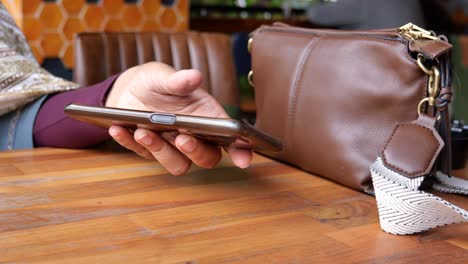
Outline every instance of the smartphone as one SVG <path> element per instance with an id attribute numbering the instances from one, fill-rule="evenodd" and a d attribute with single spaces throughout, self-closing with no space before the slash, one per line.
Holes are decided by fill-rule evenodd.
<path id="1" fill-rule="evenodd" d="M 282 150 L 282 143 L 277 139 L 265 133 L 260 131 L 246 121 L 242 121 L 226 118 L 215 118 L 167 113 L 144 111 L 105 107 L 99 107 L 76 104 L 70 104 L 65 107 L 64 112 L 71 117 L 81 121 L 105 128 L 115 125 L 123 126 L 133 131 L 137 128 L 145 128 L 157 132 L 175 132 L 187 134 L 213 143 L 217 145 L 224 146 L 233 144 L 237 147 L 242 148 L 256 150 L 263 152 L 277 152 Z"/>

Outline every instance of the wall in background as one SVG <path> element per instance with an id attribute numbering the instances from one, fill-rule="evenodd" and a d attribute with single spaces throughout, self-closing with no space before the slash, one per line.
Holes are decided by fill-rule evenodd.
<path id="1" fill-rule="evenodd" d="M 184 31 L 188 29 L 189 0 L 96 0 L 92 1 L 77 0 L 2 0 L 5 5 L 25 34 L 37 59 L 41 64 L 47 59 L 59 59 L 68 69 L 72 69 L 74 64 L 73 57 L 73 38 L 75 34 L 80 32 L 125 31 L 163 31 L 167 32 Z"/>

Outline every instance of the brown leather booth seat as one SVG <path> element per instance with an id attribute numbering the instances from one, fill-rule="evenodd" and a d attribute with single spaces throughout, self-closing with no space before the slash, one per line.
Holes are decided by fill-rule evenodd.
<path id="1" fill-rule="evenodd" d="M 141 32 L 118 32 L 116 33 L 80 33 L 75 40 L 75 58 L 74 81 L 81 85 L 86 86 L 100 82 L 113 75 L 121 72 L 133 66 L 152 61 L 162 62 L 173 66 L 176 70 L 193 68 L 200 70 L 204 78 L 202 88 L 208 91 L 222 104 L 226 106 L 239 106 L 239 91 L 235 71 L 230 37 L 224 34 L 214 33 L 185 32 L 181 33 Z"/>

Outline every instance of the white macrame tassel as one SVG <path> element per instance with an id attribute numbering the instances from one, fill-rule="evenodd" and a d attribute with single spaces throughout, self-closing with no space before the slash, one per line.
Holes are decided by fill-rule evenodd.
<path id="1" fill-rule="evenodd" d="M 405 235 L 417 233 L 441 226 L 455 223 L 468 222 L 468 212 L 434 195 L 418 190 L 419 187 L 424 177 L 420 177 L 415 179 L 409 179 L 385 167 L 380 158 L 378 158 L 370 167 L 377 203 L 381 228 L 388 233 L 399 235 Z"/>

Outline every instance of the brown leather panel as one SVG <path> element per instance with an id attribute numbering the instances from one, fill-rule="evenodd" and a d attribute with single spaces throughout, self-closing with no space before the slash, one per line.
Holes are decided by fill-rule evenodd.
<path id="1" fill-rule="evenodd" d="M 228 105 L 239 105 L 239 98 L 237 90 L 237 79 L 234 66 L 234 63 L 226 63 L 234 61 L 233 60 L 231 41 L 225 34 L 207 33 L 201 35 L 205 42 L 207 59 L 209 65 L 211 94 L 216 98 Z"/>
<path id="2" fill-rule="evenodd" d="M 101 34 L 103 40 L 105 45 L 104 46 L 105 49 L 101 51 L 105 56 L 105 67 L 107 67 L 107 75 L 105 76 L 110 76 L 121 72 L 121 55 L 120 50 L 119 39 L 118 35 L 112 34 L 109 35 L 105 34 Z M 90 82 L 88 85 L 102 81 L 102 76 L 99 76 L 99 78 L 89 80 Z M 88 62 L 90 63 L 96 62 L 92 60 Z M 75 75 L 80 73 L 75 71 Z M 87 59 L 92 59 L 91 57 Z"/>
<path id="3" fill-rule="evenodd" d="M 75 61 L 74 76 L 74 81 L 80 84 L 89 82 L 87 80 L 100 80 L 102 76 L 109 76 L 107 68 L 107 63 L 105 63 L 105 54 L 102 52 L 105 48 L 105 44 L 102 40 L 101 35 L 95 34 L 91 36 L 84 40 L 77 37 L 75 44 L 74 50 L 76 51 L 78 50 L 82 52 L 75 52 L 74 57 Z M 80 74 L 75 74 L 79 72 Z"/>
<path id="4" fill-rule="evenodd" d="M 424 54 L 427 58 L 432 59 L 438 57 L 443 54 L 447 53 L 452 47 L 453 46 L 449 43 L 445 41 L 439 40 L 418 40 L 420 41 L 416 41 L 410 42 L 410 43 L 409 47 L 412 52 L 420 53 Z"/>
<path id="5" fill-rule="evenodd" d="M 257 118 L 256 125 L 264 130 L 274 134 L 278 138 L 282 139 L 285 150 L 290 148 L 288 142 L 286 135 L 287 128 L 286 123 L 288 119 L 288 107 L 287 100 L 290 96 L 291 87 L 300 67 L 299 63 L 295 58 L 300 57 L 305 50 L 305 46 L 310 42 L 310 39 L 298 36 L 292 36 L 280 45 L 273 44 L 276 42 L 276 34 L 263 34 L 261 41 L 256 41 L 256 36 L 251 47 L 255 51 L 252 55 L 252 69 L 254 73 L 255 94 Z M 268 65 L 262 62 L 267 59 L 276 62 Z M 270 87 L 274 87 L 274 91 L 270 90 Z M 277 119 L 279 122 L 272 121 Z M 281 54 L 285 56 L 279 56 Z"/>
<path id="6" fill-rule="evenodd" d="M 155 55 L 154 56 L 154 51 L 152 43 L 152 37 L 151 33 L 141 33 L 143 34 L 138 34 L 135 36 L 137 44 L 138 64 L 145 64 L 143 63 L 154 61 Z"/>
<path id="7" fill-rule="evenodd" d="M 298 33 L 287 33 L 288 27 L 281 27 L 281 31 L 265 28 L 255 34 L 252 47 L 252 67 L 254 74 L 257 110 L 257 126 L 264 131 L 283 140 L 285 150 L 273 156 L 278 159 L 291 163 L 313 173 L 326 177 L 358 190 L 363 190 L 370 182 L 369 165 L 376 159 L 379 152 L 397 122 L 408 122 L 417 118 L 417 104 L 424 97 L 426 77 L 409 55 L 406 45 L 397 39 L 393 40 L 353 35 L 329 35 L 322 29 L 319 34 L 310 34 L 305 29 Z"/>
<path id="8" fill-rule="evenodd" d="M 172 65 L 176 70 L 189 69 L 191 65 L 190 62 L 190 57 L 188 53 L 188 49 L 187 45 L 186 34 L 179 34 L 175 33 L 170 35 L 170 44 L 172 56 L 173 60 Z"/>
<path id="9" fill-rule="evenodd" d="M 202 88 L 208 91 L 224 105 L 239 105 L 239 93 L 232 52 L 230 37 L 224 34 L 191 32 L 179 33 L 137 32 L 121 32 L 117 33 L 82 33 L 77 36 L 75 52 L 76 64 L 74 72 L 74 81 L 85 87 L 104 80 L 112 75 L 119 73 L 133 66 L 151 61 L 158 61 L 171 65 L 177 69 L 185 69 L 194 68 L 200 70 L 204 78 Z"/>
<path id="10" fill-rule="evenodd" d="M 190 60 L 193 68 L 198 69 L 202 72 L 203 76 L 203 82 L 201 86 L 205 91 L 211 92 L 210 79 L 208 61 L 206 46 L 202 37 L 198 34 L 193 32 L 187 34 L 187 40 L 188 48 L 190 56 Z"/>
<path id="11" fill-rule="evenodd" d="M 132 33 L 125 33 L 119 35 L 119 53 L 121 61 L 120 66 L 121 64 L 121 71 L 132 67 L 138 65 L 137 48 L 136 44 L 135 35 Z"/>
<path id="12" fill-rule="evenodd" d="M 155 61 L 157 61 L 168 64 L 169 65 L 173 65 L 172 56 L 172 52 L 170 42 L 170 36 L 166 34 L 153 34 L 153 48 L 155 56 Z"/>
<path id="13" fill-rule="evenodd" d="M 435 123 L 435 119 L 423 115 L 416 121 L 408 123 L 396 125 L 392 133 L 384 147 L 381 153 L 382 161 L 386 166 L 407 177 L 414 178 L 428 174 L 431 170 L 444 144 L 434 127 Z"/>

